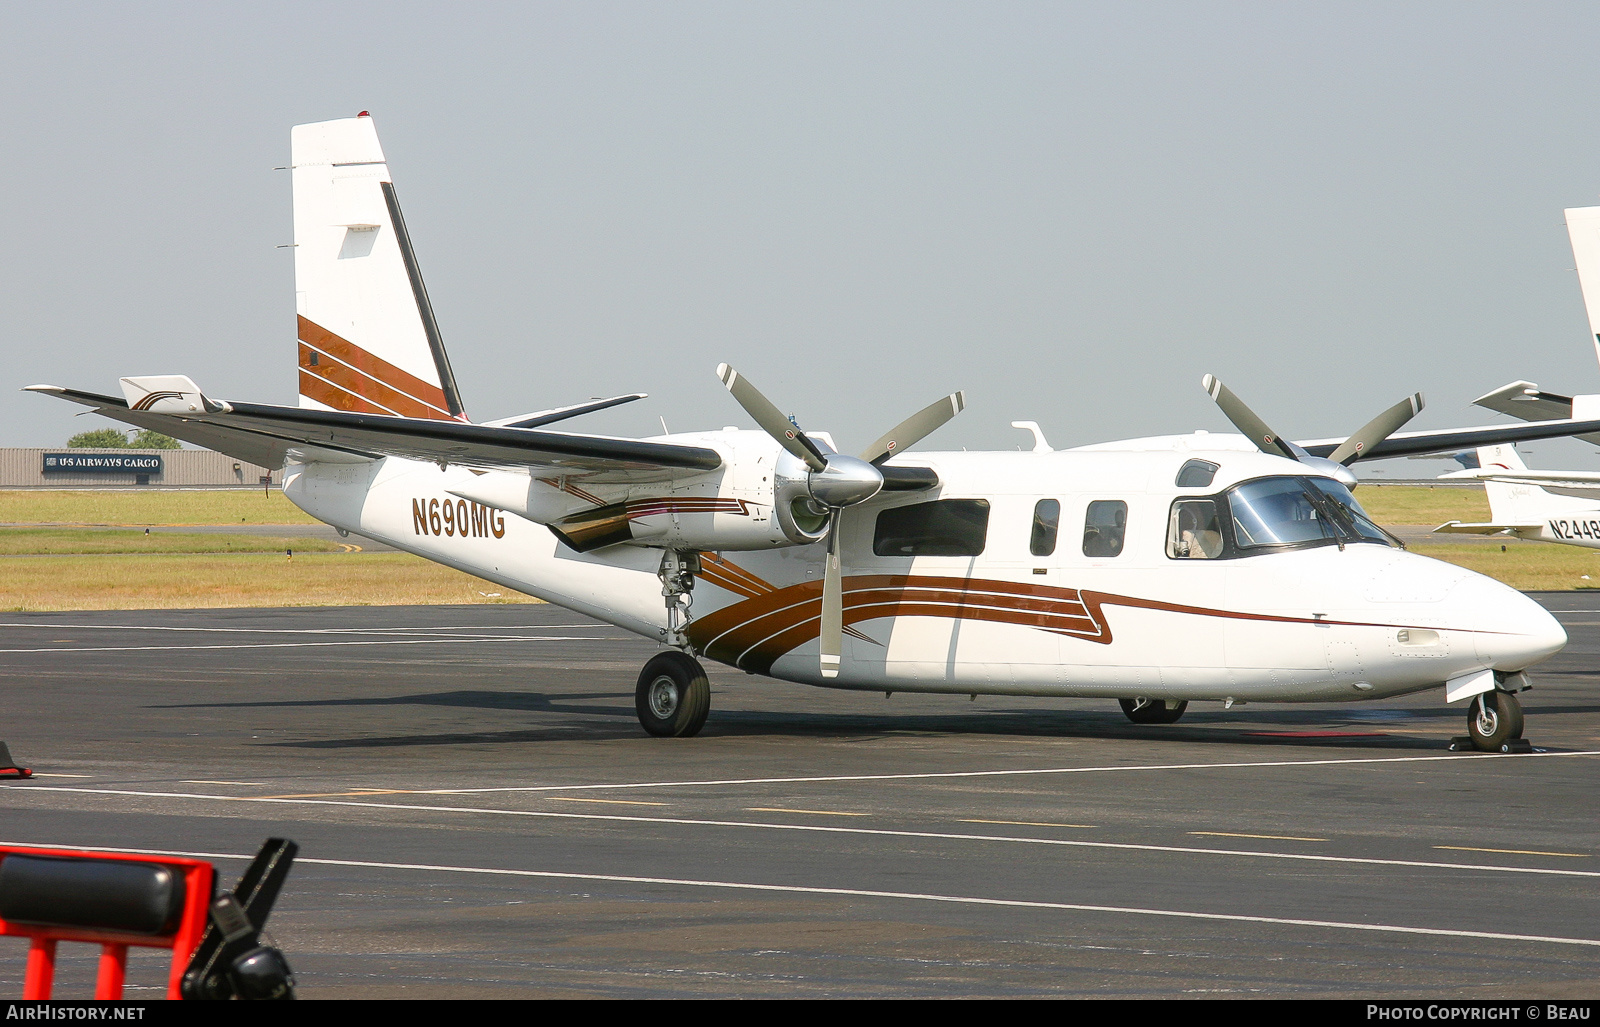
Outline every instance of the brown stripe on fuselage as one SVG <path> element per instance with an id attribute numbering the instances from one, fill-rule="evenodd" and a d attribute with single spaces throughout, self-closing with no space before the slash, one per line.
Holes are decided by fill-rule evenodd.
<path id="1" fill-rule="evenodd" d="M 298 316 L 299 339 L 309 347 L 377 380 L 393 392 L 399 392 L 427 409 L 427 413 L 411 415 L 432 419 L 453 420 L 442 388 L 421 379 L 354 344 L 304 317 Z M 387 405 L 374 387 L 370 390 L 358 384 L 340 385 L 381 405 Z M 308 368 L 309 354 L 302 348 L 301 367 Z"/>
<path id="2" fill-rule="evenodd" d="M 753 574 L 744 568 L 721 556 L 711 553 L 703 553 L 700 558 L 703 572 L 707 567 L 721 575 L 740 582 L 751 591 L 752 595 L 775 591 L 775 586 Z"/>
<path id="3" fill-rule="evenodd" d="M 1109 644 L 1114 640 L 1103 606 L 1117 606 L 1224 619 L 1299 624 L 1400 628 L 1416 625 L 1344 621 L 1222 610 L 1105 593 L 988 579 L 898 575 L 860 575 L 843 579 L 843 624 L 897 616 L 922 616 L 985 621 L 1033 627 L 1099 644 Z M 810 580 L 749 599 L 694 620 L 688 630 L 693 643 L 710 658 L 758 673 L 769 673 L 777 658 L 819 637 L 822 584 Z"/>

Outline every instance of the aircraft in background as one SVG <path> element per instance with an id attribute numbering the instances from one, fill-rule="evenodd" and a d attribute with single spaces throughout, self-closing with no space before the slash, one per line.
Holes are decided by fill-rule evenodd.
<path id="1" fill-rule="evenodd" d="M 1051 451 L 1037 431 L 1032 452 L 906 452 L 964 408 L 960 391 L 936 400 L 851 456 L 826 433 L 802 430 L 729 365 L 717 377 L 761 431 L 726 429 L 630 439 L 554 430 L 550 425 L 641 396 L 627 395 L 475 424 L 466 414 L 370 117 L 297 126 L 292 139 L 300 406 L 286 407 L 213 399 L 182 374 L 123 378 L 120 398 L 44 384 L 31 389 L 283 472 L 285 495 L 320 520 L 630 630 L 663 645 L 636 679 L 636 710 L 645 730 L 656 736 L 694 736 L 706 721 L 711 696 L 700 658 L 791 681 L 856 690 L 1107 698 L 1138 723 L 1176 722 L 1190 702 L 1316 702 L 1380 699 L 1443 686 L 1448 701 L 1471 699 L 1468 736 L 1483 751 L 1525 751 L 1517 692 L 1529 686 L 1525 671 L 1566 644 L 1563 628 L 1535 602 L 1490 578 L 1410 553 L 1366 515 L 1352 493 L 1354 461 L 1600 431 L 1600 419 L 1399 434 L 1423 405 L 1420 394 L 1399 403 L 1348 438 L 1289 443 L 1211 376 L 1203 384 L 1244 437 L 1196 432 Z"/>
<path id="2" fill-rule="evenodd" d="M 1492 512 L 1489 522 L 1448 521 L 1434 532 L 1509 536 L 1600 549 L 1600 471 L 1530 470 L 1511 444 L 1477 448 L 1471 461 L 1477 465 L 1440 477 L 1482 479 Z M 1543 391 L 1534 383 L 1518 380 L 1477 399 L 1475 404 L 1528 421 L 1552 418 L 1600 418 L 1600 395 L 1564 396 Z M 1598 359 L 1600 355 L 1600 207 L 1572 208 L 1564 211 L 1581 290 Z M 1600 446 L 1600 434 L 1579 434 L 1584 440 Z"/>

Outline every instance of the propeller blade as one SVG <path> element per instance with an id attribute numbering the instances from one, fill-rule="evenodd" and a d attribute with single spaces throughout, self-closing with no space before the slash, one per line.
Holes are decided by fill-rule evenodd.
<path id="1" fill-rule="evenodd" d="M 839 672 L 842 643 L 842 581 L 838 543 L 838 532 L 843 509 L 835 507 L 830 511 L 820 625 L 820 663 L 822 676 L 827 679 L 836 678 Z"/>
<path id="2" fill-rule="evenodd" d="M 964 409 L 965 403 L 964 392 L 958 391 L 931 404 L 900 423 L 862 452 L 861 459 L 876 464 L 905 450 L 936 430 Z"/>
<path id="3" fill-rule="evenodd" d="M 1296 459 L 1300 456 L 1276 433 L 1258 417 L 1230 390 L 1212 375 L 1206 373 L 1202 380 L 1203 388 L 1214 400 L 1228 419 L 1254 444 L 1264 453 Z"/>
<path id="4" fill-rule="evenodd" d="M 1346 466 L 1362 458 L 1363 454 L 1398 430 L 1423 409 L 1425 404 L 1423 394 L 1419 392 L 1385 411 L 1340 444 L 1330 455 L 1328 459 Z"/>
<path id="5" fill-rule="evenodd" d="M 734 398 L 755 421 L 786 450 L 806 463 L 812 471 L 822 471 L 826 465 L 825 456 L 814 443 L 751 384 L 729 365 L 724 363 L 718 365 L 717 375 Z"/>

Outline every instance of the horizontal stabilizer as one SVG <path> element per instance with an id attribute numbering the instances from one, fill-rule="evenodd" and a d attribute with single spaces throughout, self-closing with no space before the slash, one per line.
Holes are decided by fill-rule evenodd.
<path id="1" fill-rule="evenodd" d="M 1452 533 L 1490 535 L 1525 530 L 1538 530 L 1542 525 L 1535 523 L 1500 524 L 1484 523 L 1469 523 L 1457 521 L 1450 521 L 1432 530 L 1436 533 Z"/>
<path id="2" fill-rule="evenodd" d="M 133 411 L 169 414 L 183 414 L 201 411 L 221 411 L 223 406 L 208 400 L 190 377 L 179 375 L 166 375 L 121 378 L 120 383 L 127 407 Z"/>
<path id="3" fill-rule="evenodd" d="M 1526 421 L 1564 419 L 1572 416 L 1572 397 L 1542 391 L 1537 384 L 1519 379 L 1472 401 L 1476 405 Z"/>
<path id="4" fill-rule="evenodd" d="M 1533 470 L 1523 469 L 1513 470 L 1480 468 L 1462 471 L 1450 472 L 1440 478 L 1473 479 L 1518 484 L 1550 485 L 1554 484 L 1593 485 L 1600 484 L 1600 472 L 1583 471 Z"/>
<path id="5" fill-rule="evenodd" d="M 598 398 L 581 403 L 507 418 L 483 422 L 486 426 L 499 427 L 533 428 L 642 399 L 647 398 L 648 394 L 629 394 L 605 399 Z"/>

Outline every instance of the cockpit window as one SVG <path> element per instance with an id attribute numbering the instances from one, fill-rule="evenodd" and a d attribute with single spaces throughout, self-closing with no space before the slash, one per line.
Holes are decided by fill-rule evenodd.
<path id="1" fill-rule="evenodd" d="M 1240 485 L 1228 493 L 1235 542 L 1241 549 L 1322 541 L 1337 541 L 1340 537 L 1324 509 L 1298 478 L 1268 478 Z"/>
<path id="2" fill-rule="evenodd" d="M 1334 514 L 1342 521 L 1342 526 L 1365 540 L 1390 544 L 1394 542 L 1394 538 L 1375 523 L 1359 504 L 1347 486 L 1333 479 L 1313 478 L 1309 481 L 1334 504 Z"/>
<path id="3" fill-rule="evenodd" d="M 1294 548 L 1365 543 L 1399 546 L 1400 542 L 1370 519 L 1346 486 L 1330 478 L 1277 476 L 1245 482 L 1221 494 L 1202 498 L 1179 497 L 1172 505 L 1167 534 L 1166 553 L 1172 559 L 1234 559 Z"/>
<path id="4" fill-rule="evenodd" d="M 1168 556 L 1175 559 L 1215 559 L 1223 555 L 1224 542 L 1215 499 L 1181 500 L 1174 503 L 1171 511 L 1167 549 Z"/>

